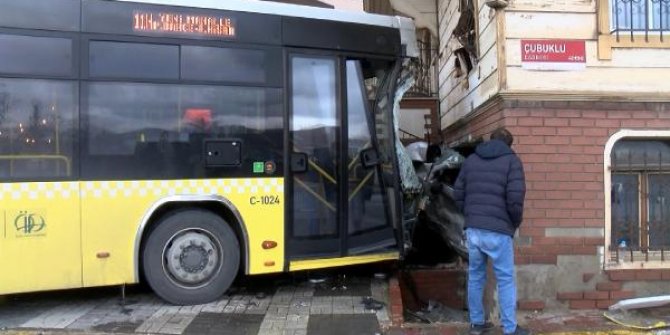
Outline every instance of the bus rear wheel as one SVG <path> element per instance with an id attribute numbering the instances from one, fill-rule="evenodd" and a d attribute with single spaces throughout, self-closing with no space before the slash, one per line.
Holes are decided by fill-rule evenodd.
<path id="1" fill-rule="evenodd" d="M 172 304 L 181 305 L 203 304 L 217 299 L 230 287 L 238 271 L 240 260 L 239 242 L 234 232 L 227 222 L 217 215 L 209 211 L 197 209 L 175 211 L 167 215 L 158 222 L 146 240 L 142 253 L 143 257 L 143 268 L 146 280 L 156 294 Z"/>

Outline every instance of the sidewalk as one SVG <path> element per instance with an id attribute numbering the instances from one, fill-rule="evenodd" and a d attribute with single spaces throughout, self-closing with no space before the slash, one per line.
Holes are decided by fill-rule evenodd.
<path id="1" fill-rule="evenodd" d="M 371 274 L 349 277 L 348 273 L 345 280 L 335 280 L 339 277 L 330 277 L 330 282 L 318 283 L 309 281 L 307 277 L 284 276 L 274 276 L 266 278 L 242 278 L 228 294 L 209 304 L 193 306 L 172 306 L 159 299 L 148 289 L 134 286 L 127 291 L 126 300 L 122 301 L 119 288 L 100 288 L 37 293 L 2 297 L 0 301 L 0 335 L 73 334 L 131 334 L 212 335 L 312 335 L 377 334 L 390 325 L 390 319 L 386 310 L 388 291 L 387 281 L 373 278 Z M 383 303 L 380 310 L 367 309 L 362 299 L 369 296 Z"/>
<path id="2" fill-rule="evenodd" d="M 430 324 L 404 323 L 394 315 L 399 306 L 393 300 L 391 280 L 376 279 L 370 274 L 347 277 L 346 282 L 314 283 L 305 278 L 281 277 L 246 279 L 241 282 L 227 295 L 212 303 L 198 306 L 174 306 L 166 304 L 146 289 L 135 287 L 130 289 L 122 305 L 119 287 L 62 291 L 0 297 L 0 335 L 44 335 L 77 334 L 105 335 L 118 334 L 251 335 L 361 335 L 368 334 L 407 335 L 468 334 L 467 322 L 435 323 Z M 645 332 L 629 330 L 608 321 L 601 310 L 567 311 L 519 312 L 518 321 L 536 334 L 567 335 L 617 335 L 660 334 L 670 335 L 670 331 Z M 366 308 L 362 301 L 366 295 L 384 303 L 383 309 L 375 311 Z M 501 334 L 499 330 L 493 334 Z"/>
<path id="3" fill-rule="evenodd" d="M 670 329 L 651 331 L 643 331 L 624 328 L 611 322 L 604 318 L 602 310 L 583 310 L 581 311 L 565 311 L 534 313 L 528 313 L 520 312 L 518 316 L 520 324 L 533 331 L 537 335 L 639 335 L 643 334 L 670 335 Z M 401 327 L 391 327 L 385 334 L 392 335 L 468 335 L 468 323 L 452 323 L 450 324 L 405 324 Z M 499 328 L 490 335 L 498 335 L 503 334 Z"/>

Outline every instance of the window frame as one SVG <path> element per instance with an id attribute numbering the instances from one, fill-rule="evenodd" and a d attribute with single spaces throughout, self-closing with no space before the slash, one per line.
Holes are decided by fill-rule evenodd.
<path id="1" fill-rule="evenodd" d="M 612 48 L 670 48 L 670 27 L 668 27 L 668 34 L 662 36 L 658 33 L 646 34 L 642 31 L 637 33 L 635 32 L 631 33 L 627 31 L 626 33 L 617 35 L 612 29 L 611 18 L 611 0 L 598 0 L 597 5 L 598 45 L 598 58 L 601 60 L 612 60 Z"/>
<path id="2" fill-rule="evenodd" d="M 642 269 L 666 269 L 670 268 L 670 262 L 659 260 L 648 260 L 644 255 L 631 261 L 628 260 L 619 262 L 612 261 L 618 252 L 609 249 L 612 242 L 612 208 L 611 204 L 612 198 L 612 176 L 615 172 L 611 156 L 615 144 L 619 141 L 625 139 L 646 139 L 650 140 L 657 139 L 666 139 L 670 140 L 670 130 L 633 130 L 625 129 L 617 132 L 610 137 L 605 145 L 604 156 L 604 188 L 605 210 L 605 244 L 603 252 L 604 258 L 602 261 L 605 270 Z M 645 214 L 641 213 L 647 209 L 649 204 L 638 199 L 639 204 L 638 215 L 643 219 Z M 641 177 L 638 187 L 642 187 L 642 183 L 646 183 L 648 178 Z M 634 255 L 642 255 L 642 252 L 638 251 Z M 635 175 L 640 175 L 645 173 L 638 173 Z M 645 239 L 643 238 L 640 233 L 640 239 Z"/>

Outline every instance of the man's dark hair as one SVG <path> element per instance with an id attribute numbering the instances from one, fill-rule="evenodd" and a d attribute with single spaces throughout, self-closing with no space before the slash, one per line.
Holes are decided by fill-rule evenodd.
<path id="1" fill-rule="evenodd" d="M 492 141 L 493 140 L 499 140 L 505 143 L 509 146 L 511 146 L 513 142 L 513 137 L 511 133 L 506 129 L 504 127 L 500 127 L 493 131 L 490 137 Z"/>

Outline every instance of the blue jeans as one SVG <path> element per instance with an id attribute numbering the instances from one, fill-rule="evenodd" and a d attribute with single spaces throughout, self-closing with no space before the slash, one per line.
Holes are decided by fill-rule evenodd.
<path id="1" fill-rule="evenodd" d="M 516 330 L 516 290 L 514 266 L 514 259 L 513 240 L 511 236 L 491 231 L 472 228 L 468 228 L 466 232 L 469 257 L 468 296 L 468 303 L 471 324 L 484 324 L 485 320 L 483 301 L 483 296 L 487 274 L 487 260 L 491 258 L 497 282 L 498 290 L 499 305 L 502 327 L 505 334 L 512 333 Z"/>

